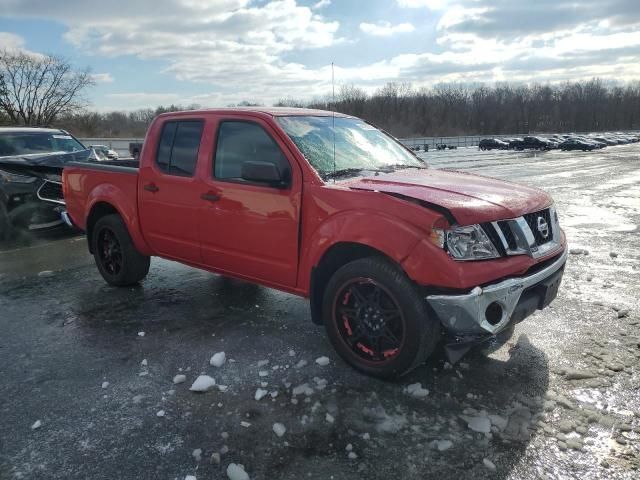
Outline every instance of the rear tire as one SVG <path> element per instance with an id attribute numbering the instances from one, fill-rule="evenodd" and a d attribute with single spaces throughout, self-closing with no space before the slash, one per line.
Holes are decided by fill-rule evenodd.
<path id="1" fill-rule="evenodd" d="M 103 217 L 97 221 L 92 233 L 92 249 L 97 267 L 106 282 L 114 286 L 128 286 L 140 282 L 148 273 L 150 265 L 150 258 L 138 252 L 133 243 L 125 224 L 120 216 L 116 214 L 111 214 Z"/>
<path id="2" fill-rule="evenodd" d="M 322 315 L 329 338 L 339 355 L 354 368 L 366 374 L 381 378 L 397 378 L 407 373 L 424 362 L 433 352 L 440 339 L 440 325 L 438 320 L 430 316 L 425 300 L 419 293 L 415 285 L 396 264 L 382 257 L 369 257 L 350 262 L 336 271 L 327 284 L 324 295 Z"/>

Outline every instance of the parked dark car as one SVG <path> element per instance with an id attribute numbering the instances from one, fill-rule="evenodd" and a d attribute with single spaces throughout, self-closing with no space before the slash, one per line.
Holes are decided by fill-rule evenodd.
<path id="1" fill-rule="evenodd" d="M 502 140 L 495 138 L 486 138 L 479 141 L 479 148 L 482 150 L 489 150 L 498 149 L 505 150 L 509 148 L 509 144 Z"/>
<path id="2" fill-rule="evenodd" d="M 67 132 L 59 129 L 1 127 L 0 132 L 0 239 L 6 240 L 11 237 L 16 230 L 39 231 L 57 228 L 64 224 L 60 214 L 64 209 L 61 181 L 62 167 L 70 161 L 88 160 L 93 153 L 79 141 Z"/>
<path id="3" fill-rule="evenodd" d="M 571 138 L 560 144 L 560 149 L 564 151 L 574 150 L 591 151 L 597 148 L 595 144 L 586 142 L 582 140 L 575 138 Z"/>
<path id="4" fill-rule="evenodd" d="M 551 149 L 551 145 L 549 141 L 540 137 L 532 136 L 525 136 L 516 148 L 519 150 L 529 149 L 536 150 L 547 150 Z"/>

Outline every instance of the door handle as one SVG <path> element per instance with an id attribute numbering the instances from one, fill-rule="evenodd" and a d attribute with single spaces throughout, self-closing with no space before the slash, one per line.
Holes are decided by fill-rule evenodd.
<path id="1" fill-rule="evenodd" d="M 210 192 L 209 192 L 201 195 L 201 199 L 206 200 L 211 202 L 215 202 L 219 200 L 220 200 L 220 196 Z"/>
<path id="2" fill-rule="evenodd" d="M 153 183 L 149 184 L 143 186 L 144 190 L 154 193 L 158 192 L 159 190 L 159 188 Z"/>

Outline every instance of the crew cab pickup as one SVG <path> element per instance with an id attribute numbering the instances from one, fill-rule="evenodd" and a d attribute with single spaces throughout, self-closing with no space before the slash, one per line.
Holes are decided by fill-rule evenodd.
<path id="1" fill-rule="evenodd" d="M 513 332 L 514 324 L 547 305 L 556 297 L 568 250 L 553 201 L 545 192 L 529 187 L 459 172 L 434 170 L 396 140 L 365 121 L 337 113 L 303 109 L 239 108 L 165 113 L 152 122 L 142 148 L 139 168 L 73 163 L 63 170 L 63 187 L 68 219 L 85 232 L 99 271 L 110 285 L 122 286 L 140 282 L 147 275 L 152 255 L 296 294 L 310 299 L 312 322 L 324 325 L 337 352 L 352 366 L 373 376 L 392 377 L 402 375 L 426 360 L 442 340 L 454 361 L 472 345 Z"/>

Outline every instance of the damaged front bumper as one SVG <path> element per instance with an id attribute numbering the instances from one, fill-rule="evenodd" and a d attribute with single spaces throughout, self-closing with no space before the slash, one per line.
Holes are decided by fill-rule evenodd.
<path id="1" fill-rule="evenodd" d="M 545 308 L 556 296 L 563 274 L 569 249 L 565 248 L 562 254 L 550 264 L 540 270 L 525 277 L 513 278 L 485 287 L 476 287 L 470 293 L 459 295 L 428 295 L 426 300 L 435 312 L 448 334 L 456 339 L 456 343 L 470 344 L 469 348 L 495 336 L 511 325 L 522 320 L 539 309 Z"/>

